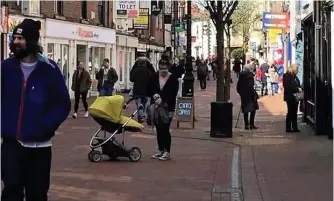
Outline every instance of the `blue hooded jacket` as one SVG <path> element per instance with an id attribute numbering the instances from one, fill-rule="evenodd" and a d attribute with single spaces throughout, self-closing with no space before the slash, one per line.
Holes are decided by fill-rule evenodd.
<path id="1" fill-rule="evenodd" d="M 1 62 L 1 129 L 1 135 L 3 139 L 18 140 L 25 142 L 41 142 L 50 140 L 54 136 L 55 132 L 63 121 L 67 118 L 71 108 L 71 104 L 68 91 L 59 68 L 55 67 L 53 61 L 42 61 L 40 58 L 35 69 L 31 73 L 27 80 L 24 80 L 23 72 L 20 67 L 20 61 L 13 57 Z"/>

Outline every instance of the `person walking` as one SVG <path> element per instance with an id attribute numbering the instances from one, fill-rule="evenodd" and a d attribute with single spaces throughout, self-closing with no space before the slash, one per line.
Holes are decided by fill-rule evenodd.
<path id="1" fill-rule="evenodd" d="M 262 74 L 261 81 L 262 86 L 261 89 L 261 96 L 268 95 L 268 83 L 267 85 L 268 71 L 270 66 L 269 65 L 266 60 L 263 64 L 261 64 L 260 68 L 262 73 L 261 76 Z"/>
<path id="2" fill-rule="evenodd" d="M 160 122 L 155 123 L 156 130 L 157 134 L 158 152 L 154 154 L 151 158 L 157 159 L 165 161 L 166 160 L 170 160 L 171 142 L 170 125 L 174 115 L 176 103 L 176 98 L 178 91 L 178 77 L 168 72 L 168 67 L 169 69 L 170 63 L 168 57 L 164 56 L 159 62 L 158 66 L 159 70 L 157 74 L 155 74 L 152 80 L 152 90 L 153 94 L 151 103 L 165 108 L 168 112 L 169 121 L 167 123 L 159 121 Z"/>
<path id="3" fill-rule="evenodd" d="M 270 91 L 272 96 L 275 96 L 273 95 L 278 94 L 278 88 L 279 76 L 277 70 L 274 65 L 271 65 L 268 71 L 269 77 L 269 79 L 268 79 L 270 82 L 270 87 L 268 88 L 272 89 Z"/>
<path id="4" fill-rule="evenodd" d="M 144 122 L 145 116 L 145 109 L 146 104 L 148 100 L 150 83 L 151 78 L 153 75 L 147 66 L 150 64 L 148 60 L 145 56 L 144 58 L 139 57 L 136 61 L 134 67 L 131 69 L 130 74 L 130 81 L 133 82 L 132 97 L 135 99 L 137 107 L 138 112 L 137 114 L 137 118 L 140 123 Z M 140 107 L 140 106 L 144 106 L 144 107 Z"/>
<path id="5" fill-rule="evenodd" d="M 75 119 L 77 118 L 77 112 L 78 112 L 80 97 L 82 101 L 85 111 L 84 118 L 88 118 L 89 115 L 88 110 L 87 98 L 88 92 L 90 89 L 92 82 L 90 76 L 88 72 L 84 67 L 84 66 L 83 62 L 79 61 L 78 63 L 78 67 L 75 71 L 72 78 L 72 84 L 71 88 L 74 92 L 75 99 L 74 108 L 74 112 L 72 117 Z"/>
<path id="6" fill-rule="evenodd" d="M 3 183 L 3 187 L 1 197 L 1 201 L 47 201 L 50 184 L 50 176 L 52 153 L 52 144 L 51 140 L 61 123 L 67 119 L 71 109 L 71 104 L 68 90 L 64 81 L 62 73 L 55 62 L 49 59 L 42 61 L 39 55 L 40 47 L 38 43 L 40 35 L 41 22 L 30 19 L 24 19 L 20 24 L 15 27 L 12 34 L 13 36 L 10 42 L 10 49 L 13 53 L 13 57 L 7 59 L 1 62 L 1 117 L 1 135 L 2 139 L 1 152 L 1 178 Z"/>
<path id="7" fill-rule="evenodd" d="M 244 70 L 240 72 L 239 78 L 237 84 L 237 93 L 240 95 L 241 99 L 241 109 L 244 116 L 245 129 L 247 130 L 251 129 L 251 130 L 259 128 L 255 126 L 255 118 L 256 112 L 259 108 L 258 101 L 257 101 L 259 97 L 254 87 L 254 75 L 253 71 L 254 66 L 250 64 L 248 64 L 244 66 Z"/>
<path id="8" fill-rule="evenodd" d="M 283 76 L 284 97 L 284 101 L 285 101 L 287 105 L 286 126 L 286 131 L 287 133 L 296 132 L 301 132 L 298 128 L 297 118 L 298 106 L 300 100 L 302 99 L 303 95 L 302 89 L 300 85 L 300 81 L 297 76 L 298 70 L 298 66 L 295 64 L 291 66 L 291 67 Z"/>
<path id="9" fill-rule="evenodd" d="M 198 78 L 198 79 L 200 82 L 200 87 L 202 91 L 205 91 L 206 89 L 206 80 L 208 72 L 208 69 L 205 61 L 204 60 L 203 58 L 202 60 L 200 60 L 199 66 L 197 70 Z"/>
<path id="10" fill-rule="evenodd" d="M 241 70 L 242 61 L 237 57 L 236 57 L 233 62 L 233 70 L 236 75 L 237 79 L 238 78 Z"/>
<path id="11" fill-rule="evenodd" d="M 98 80 L 98 90 L 100 94 L 98 95 L 103 96 L 112 96 L 112 95 L 114 88 L 115 83 L 118 81 L 118 76 L 116 71 L 113 67 L 109 66 L 109 59 L 107 58 L 106 57 L 103 61 L 103 65 L 99 71 L 96 75 L 96 79 Z"/>

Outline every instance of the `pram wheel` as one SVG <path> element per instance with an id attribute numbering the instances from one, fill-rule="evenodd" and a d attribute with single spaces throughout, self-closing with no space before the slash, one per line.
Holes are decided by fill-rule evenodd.
<path id="1" fill-rule="evenodd" d="M 88 155 L 88 159 L 92 162 L 98 162 L 102 160 L 102 153 L 99 151 L 91 150 L 93 151 L 90 151 Z"/>
<path id="2" fill-rule="evenodd" d="M 132 147 L 129 152 L 129 158 L 131 162 L 137 162 L 141 159 L 142 155 L 141 149 L 137 147 Z"/>

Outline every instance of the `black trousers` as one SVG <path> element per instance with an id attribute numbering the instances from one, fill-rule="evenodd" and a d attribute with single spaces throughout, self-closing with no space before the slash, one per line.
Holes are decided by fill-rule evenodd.
<path id="1" fill-rule="evenodd" d="M 266 80 L 265 82 L 261 82 L 261 86 L 262 84 L 261 89 L 261 95 L 263 96 L 264 95 L 268 95 L 268 88 Z"/>
<path id="2" fill-rule="evenodd" d="M 88 111 L 87 97 L 88 91 L 85 92 L 75 91 L 75 97 L 74 112 L 76 113 L 78 112 L 80 97 L 82 100 L 82 102 L 84 106 L 85 111 Z"/>
<path id="3" fill-rule="evenodd" d="M 158 147 L 159 151 L 165 151 L 170 152 L 171 148 L 171 141 L 170 126 L 172 119 L 171 117 L 170 120 L 168 124 L 160 124 L 156 125 L 157 139 Z"/>
<path id="4" fill-rule="evenodd" d="M 206 79 L 200 79 L 200 88 L 203 89 L 201 90 L 206 89 Z"/>
<path id="5" fill-rule="evenodd" d="M 244 116 L 244 122 L 246 126 L 251 125 L 249 126 L 254 126 L 255 117 L 256 113 L 256 111 L 252 111 L 254 112 L 249 112 L 248 114 L 248 112 L 243 114 Z"/>
<path id="6" fill-rule="evenodd" d="M 296 100 L 291 100 L 286 102 L 287 103 L 287 107 L 286 124 L 286 130 L 298 130 L 297 118 L 298 106 L 298 102 L 294 101 Z"/>
<path id="7" fill-rule="evenodd" d="M 1 147 L 1 175 L 4 186 L 1 197 L 1 201 L 23 201 L 25 196 L 25 201 L 47 201 L 48 199 L 47 195 L 50 185 L 50 176 L 52 152 L 51 147 L 39 148 L 26 148 L 17 142 L 4 140 Z"/>

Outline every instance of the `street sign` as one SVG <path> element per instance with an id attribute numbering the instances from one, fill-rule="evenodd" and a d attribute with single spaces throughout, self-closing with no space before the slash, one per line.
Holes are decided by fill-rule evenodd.
<path id="1" fill-rule="evenodd" d="M 263 29 L 280 29 L 287 30 L 289 25 L 289 14 L 286 12 L 274 13 L 264 12 L 262 17 Z"/>
<path id="2" fill-rule="evenodd" d="M 138 0 L 128 1 L 127 1 L 120 0 L 116 1 L 116 18 L 121 19 L 119 18 L 128 19 L 134 19 L 138 17 L 139 6 L 139 2 Z"/>
<path id="3" fill-rule="evenodd" d="M 140 8 L 139 10 L 139 14 L 138 19 L 137 17 L 134 21 L 134 26 L 133 24 L 134 29 L 139 30 L 147 30 L 149 27 L 149 8 Z"/>
<path id="4" fill-rule="evenodd" d="M 194 101 L 193 97 L 178 97 L 177 99 L 176 112 L 177 128 L 179 128 L 179 122 L 191 122 L 192 128 L 196 127 L 194 125 Z"/>

